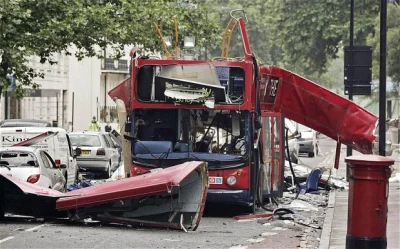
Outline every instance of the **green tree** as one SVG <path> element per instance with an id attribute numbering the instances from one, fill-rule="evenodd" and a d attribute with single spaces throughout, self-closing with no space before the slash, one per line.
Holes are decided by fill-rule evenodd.
<path id="1" fill-rule="evenodd" d="M 205 42 L 215 40 L 215 30 L 218 26 L 206 20 L 206 9 L 200 5 L 194 9 L 194 5 L 184 4 L 180 1 L 171 0 L 33 0 L 0 0 L 0 87 L 3 89 L 9 87 L 10 81 L 6 75 L 14 76 L 18 81 L 16 95 L 22 96 L 25 87 L 40 87 L 32 81 L 36 77 L 44 76 L 28 66 L 27 62 L 32 55 L 39 55 L 41 63 L 57 63 L 52 58 L 53 54 L 61 52 L 68 54 L 72 53 L 80 59 L 93 56 L 102 56 L 102 50 L 109 45 L 115 49 L 115 57 L 120 57 L 124 44 L 141 44 L 143 49 L 150 51 L 161 50 L 161 42 L 154 27 L 154 21 L 158 24 L 164 35 L 173 35 L 174 27 L 173 16 L 176 16 L 181 29 L 180 36 L 191 35 L 196 37 L 197 46 L 201 47 Z M 71 50 L 71 46 L 77 49 Z"/>
<path id="2" fill-rule="evenodd" d="M 270 0 L 241 1 L 237 0 L 205 0 L 210 8 L 209 17 L 224 26 L 229 22 L 229 11 L 235 9 L 244 9 L 248 20 L 246 27 L 248 32 L 251 47 L 256 56 L 266 64 L 277 65 L 288 69 L 329 88 L 337 88 L 343 84 L 342 77 L 338 77 L 334 72 L 338 73 L 338 66 L 342 61 L 339 57 L 343 44 L 349 44 L 350 1 L 339 1 L 335 0 L 317 1 L 287 0 L 278 1 Z M 355 45 L 365 45 L 367 35 L 375 33 L 374 24 L 374 19 L 379 13 L 379 3 L 373 0 L 356 1 L 355 10 Z M 236 30 L 231 44 L 230 57 L 242 56 L 242 47 L 240 33 Z M 209 43 L 211 56 L 221 56 L 221 41 L 217 45 Z M 218 39 L 222 40 L 222 29 L 220 29 Z"/>
<path id="3" fill-rule="evenodd" d="M 307 77 L 315 75 L 320 75 L 324 73 L 331 59 L 335 59 L 342 44 L 348 44 L 349 30 L 350 8 L 349 1 L 326 0 L 324 1 L 312 1 L 290 0 L 280 1 L 268 0 L 268 5 L 270 8 L 268 22 L 271 27 L 271 36 L 273 36 L 274 44 L 281 47 L 283 52 L 283 62 L 285 67 Z M 356 1 L 355 10 L 355 44 L 361 45 L 365 44 L 367 35 L 374 32 L 374 18 L 379 12 L 379 3 L 373 0 L 367 0 L 363 1 Z"/>
<path id="4" fill-rule="evenodd" d="M 245 12 L 237 12 L 233 15 L 237 17 L 246 15 L 247 19 L 246 28 L 250 42 L 251 49 L 255 54 L 258 59 L 267 64 L 276 64 L 279 60 L 277 56 L 279 49 L 275 49 L 274 44 L 271 43 L 271 37 L 269 33 L 269 24 L 264 20 L 268 14 L 268 6 L 265 0 L 241 1 L 243 0 L 206 0 L 205 3 L 209 9 L 209 15 L 207 17 L 220 24 L 220 28 L 218 30 L 218 39 L 217 43 L 210 42 L 207 44 L 209 53 L 209 58 L 221 56 L 222 40 L 223 32 L 231 18 L 230 13 L 232 10 L 241 9 Z M 230 44 L 229 57 L 242 57 L 243 55 L 242 41 L 240 31 L 238 25 L 233 32 L 232 40 Z M 231 28 L 234 27 L 232 23 Z"/>
<path id="5" fill-rule="evenodd" d="M 393 5 L 388 5 L 387 20 L 387 53 L 386 60 L 387 72 L 387 76 L 391 78 L 394 83 L 394 87 L 393 91 L 388 91 L 386 94 L 388 98 L 394 97 L 398 99 L 399 94 L 400 74 L 400 29 L 399 25 L 400 21 L 400 7 Z M 375 32 L 368 36 L 368 44 L 372 46 L 373 54 L 373 65 L 372 70 L 374 79 L 379 79 L 380 63 L 380 19 L 378 15 L 375 20 Z M 372 108 L 378 106 L 379 99 L 378 95 L 379 91 L 379 87 L 372 90 L 372 96 L 370 97 L 363 98 L 366 104 L 365 107 L 368 108 Z"/>
<path id="6" fill-rule="evenodd" d="M 398 83 L 400 82 L 400 25 L 400 7 L 393 5 L 388 5 L 387 20 L 387 55 L 386 59 L 387 65 L 387 76 L 392 78 L 392 80 Z M 368 44 L 372 46 L 373 50 L 373 76 L 375 79 L 379 78 L 380 49 L 380 20 L 379 16 L 375 18 L 375 32 L 368 36 Z"/>

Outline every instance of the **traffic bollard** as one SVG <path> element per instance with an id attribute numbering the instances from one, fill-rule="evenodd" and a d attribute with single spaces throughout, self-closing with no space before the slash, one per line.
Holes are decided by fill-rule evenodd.
<path id="1" fill-rule="evenodd" d="M 347 226 L 346 249 L 383 249 L 387 248 L 386 230 L 388 207 L 387 203 L 389 192 L 389 184 L 388 180 L 391 174 L 390 166 L 394 164 L 394 160 L 390 158 L 374 155 L 358 155 L 345 158 L 345 162 L 349 165 L 350 170 L 349 179 L 348 221 Z"/>

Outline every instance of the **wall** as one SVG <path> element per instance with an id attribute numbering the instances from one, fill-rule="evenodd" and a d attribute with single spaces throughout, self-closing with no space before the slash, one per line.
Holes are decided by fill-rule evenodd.
<path id="1" fill-rule="evenodd" d="M 79 61 L 74 57 L 69 57 L 69 84 L 68 91 L 66 95 L 67 100 L 66 103 L 68 115 L 68 130 L 72 130 L 76 131 L 83 130 L 87 130 L 93 116 L 96 116 L 97 108 L 96 99 L 100 97 L 100 88 L 101 66 L 101 60 L 94 58 L 89 58 Z M 74 105 L 74 110 L 72 110 L 72 105 Z M 71 126 L 73 121 L 73 127 Z"/>

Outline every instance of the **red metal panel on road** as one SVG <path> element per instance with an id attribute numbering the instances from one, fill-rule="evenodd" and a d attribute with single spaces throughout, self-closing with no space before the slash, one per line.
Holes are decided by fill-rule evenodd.
<path id="1" fill-rule="evenodd" d="M 199 167 L 204 162 L 191 161 L 193 162 L 187 162 L 180 165 L 145 174 L 112 182 L 102 184 L 91 187 L 80 189 L 72 192 L 76 195 L 72 197 L 59 199 L 56 206 L 57 210 L 66 210 L 81 207 L 101 204 L 124 199 L 142 197 L 166 192 L 172 188 L 172 186 L 179 186 L 180 182 L 185 179 L 188 175 Z"/>
<path id="2" fill-rule="evenodd" d="M 31 183 L 26 182 L 11 176 L 0 174 L 0 177 L 2 177 L 12 183 L 24 193 L 27 194 L 31 194 L 39 196 L 49 197 L 53 197 L 57 198 L 64 197 L 72 196 L 74 193 L 69 194 L 65 194 L 61 192 L 47 188 L 41 187 L 37 185 L 35 185 Z"/>

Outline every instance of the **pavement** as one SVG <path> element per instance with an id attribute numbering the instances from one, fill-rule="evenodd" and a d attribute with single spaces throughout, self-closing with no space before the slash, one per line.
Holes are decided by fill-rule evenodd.
<path id="1" fill-rule="evenodd" d="M 336 191 L 331 191 L 325 215 L 324 223 L 322 231 L 319 249 L 343 249 L 346 247 L 348 200 L 348 190 Z M 387 230 L 387 249 L 396 249 L 400 248 L 400 218 L 399 220 L 400 212 L 400 181 L 395 182 L 390 182 L 389 187 L 388 209 Z M 346 178 L 346 166 L 344 159 L 346 156 L 346 147 L 342 145 L 340 162 L 338 170 L 333 169 L 332 174 L 337 176 Z M 394 169 L 392 176 L 394 176 L 400 172 L 400 156 L 398 152 L 396 152 L 390 157 L 395 160 Z M 353 150 L 353 155 L 360 154 Z"/>

